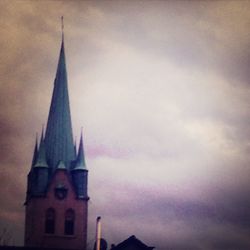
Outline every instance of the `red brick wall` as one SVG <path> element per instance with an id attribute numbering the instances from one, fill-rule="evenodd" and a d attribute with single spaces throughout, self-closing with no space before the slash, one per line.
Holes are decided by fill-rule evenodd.
<path id="1" fill-rule="evenodd" d="M 66 170 L 56 170 L 56 171 L 50 183 L 46 197 L 39 197 L 33 198 L 26 204 L 25 246 L 32 246 L 45 247 L 74 249 L 86 249 L 87 233 L 87 223 L 88 211 L 87 200 L 82 200 L 76 199 L 76 196 Z M 64 235 L 64 225 L 65 211 L 70 208 L 75 211 L 75 226 L 74 235 L 70 236 Z M 45 216 L 46 210 L 51 207 L 54 208 L 56 212 L 55 225 L 55 234 L 45 234 Z M 63 184 L 69 190 L 66 198 L 62 200 L 57 199 L 54 194 L 54 189 L 59 184 Z"/>

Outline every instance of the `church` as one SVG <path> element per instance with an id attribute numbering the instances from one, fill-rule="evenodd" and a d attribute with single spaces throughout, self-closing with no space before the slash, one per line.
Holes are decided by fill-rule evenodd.
<path id="1" fill-rule="evenodd" d="M 73 136 L 70 111 L 65 53 L 64 46 L 64 35 L 62 30 L 62 37 L 61 46 L 55 79 L 51 103 L 48 118 L 46 130 L 42 129 L 40 139 L 36 138 L 31 166 L 27 178 L 27 188 L 25 204 L 25 224 L 24 247 L 19 249 L 56 249 L 82 250 L 93 249 L 94 246 L 87 246 L 88 203 L 89 199 L 88 192 L 88 171 L 86 167 L 83 145 L 83 136 L 81 131 L 79 147 L 77 148 L 73 140 Z M 155 247 L 148 247 L 134 236 L 131 237 L 117 245 L 111 245 L 111 250 L 141 250 L 152 249 Z M 98 243 L 94 248 L 100 250 L 107 250 L 107 245 L 104 247 Z"/>
<path id="2" fill-rule="evenodd" d="M 67 78 L 66 61 L 64 47 L 64 38 L 62 32 L 62 41 L 52 97 L 46 130 L 41 132 L 41 136 L 39 144 L 36 139 L 31 167 L 27 179 L 27 189 L 25 205 L 25 237 L 24 242 L 26 247 L 41 247 L 73 249 L 86 249 L 87 235 L 88 201 L 89 199 L 87 190 L 88 176 L 88 171 L 86 168 L 83 146 L 83 136 L 81 133 L 79 148 L 77 149 L 73 141 L 73 137 L 70 110 Z"/>

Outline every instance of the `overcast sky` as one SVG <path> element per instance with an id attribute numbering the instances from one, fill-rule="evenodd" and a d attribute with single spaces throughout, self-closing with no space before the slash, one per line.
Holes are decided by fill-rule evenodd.
<path id="1" fill-rule="evenodd" d="M 13 244 L 23 244 L 24 216 L 24 203 L 26 188 L 26 176 L 30 167 L 36 133 L 41 133 L 42 125 L 46 125 L 61 41 L 60 16 L 64 15 L 65 45 L 70 101 L 74 136 L 79 140 L 81 127 L 83 127 L 86 160 L 89 171 L 89 247 L 93 249 L 95 218 L 102 215 L 103 235 L 109 244 L 118 243 L 133 234 L 148 245 L 155 246 L 157 250 L 178 249 L 250 249 L 250 84 L 250 1 L 73 1 L 10 1 L 0 0 L 0 194 L 0 230 L 7 228 L 11 235 Z"/>

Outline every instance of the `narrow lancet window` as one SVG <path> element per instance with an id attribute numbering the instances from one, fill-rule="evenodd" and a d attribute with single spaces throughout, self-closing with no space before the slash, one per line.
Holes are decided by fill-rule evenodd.
<path id="1" fill-rule="evenodd" d="M 72 235 L 74 234 L 75 214 L 74 210 L 72 209 L 68 209 L 65 214 L 65 221 L 64 234 L 67 235 Z"/>
<path id="2" fill-rule="evenodd" d="M 49 208 L 46 210 L 45 227 L 45 233 L 50 234 L 54 234 L 55 232 L 55 210 L 53 208 Z"/>

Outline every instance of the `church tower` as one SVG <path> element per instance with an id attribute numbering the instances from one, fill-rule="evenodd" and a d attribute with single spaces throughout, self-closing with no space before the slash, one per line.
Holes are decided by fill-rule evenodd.
<path id="1" fill-rule="evenodd" d="M 76 249 L 86 250 L 87 232 L 88 200 L 87 187 L 88 170 L 86 168 L 83 146 L 83 136 L 81 132 L 79 148 L 77 152 L 73 140 L 70 110 L 68 91 L 66 64 L 64 45 L 64 38 L 62 33 L 62 40 L 54 87 L 47 125 L 46 132 L 42 131 L 39 146 L 36 138 L 36 140 L 31 168 L 28 174 L 27 187 L 25 219 L 25 246 L 35 247 Z"/>

